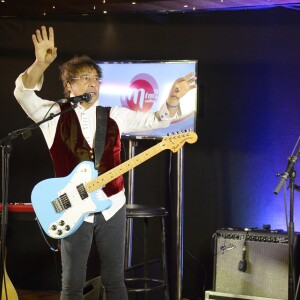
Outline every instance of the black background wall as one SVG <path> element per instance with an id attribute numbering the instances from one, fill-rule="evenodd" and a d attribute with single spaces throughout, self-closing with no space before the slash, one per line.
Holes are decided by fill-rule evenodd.
<path id="1" fill-rule="evenodd" d="M 72 17 L 68 16 L 32 18 L 0 18 L 0 83 L 0 138 L 17 129 L 32 124 L 14 99 L 13 93 L 15 77 L 33 62 L 34 56 L 31 35 L 41 25 L 54 26 L 58 58 L 47 72 L 43 89 L 39 94 L 46 98 L 62 99 L 62 90 L 58 77 L 58 65 L 75 54 L 87 54 L 97 60 L 121 60 L 198 59 L 198 83 L 204 91 L 205 108 L 204 114 L 198 117 L 198 143 L 184 146 L 184 262 L 183 295 L 201 296 L 203 290 L 212 288 L 213 255 L 212 246 L 212 235 L 220 227 L 260 227 L 264 224 L 270 224 L 272 228 L 286 229 L 283 195 L 275 196 L 273 192 L 279 180 L 275 175 L 285 170 L 288 157 L 291 153 L 299 135 L 300 85 L 300 24 L 299 11 L 281 7 L 258 10 L 217 11 L 191 13 L 161 14 L 137 14 Z M 35 183 L 47 177 L 53 177 L 52 167 L 45 143 L 40 132 L 35 130 L 31 138 L 23 141 L 20 137 L 14 141 L 10 169 L 9 202 L 30 202 L 30 192 Z M 169 250 L 171 277 L 174 273 L 174 235 L 176 204 L 169 192 L 168 172 L 170 160 L 169 153 L 163 153 L 135 169 L 135 202 L 165 205 L 170 212 L 168 229 L 170 246 Z M 295 209 L 295 225 L 299 228 L 299 204 L 296 194 Z M 147 149 L 154 142 L 144 141 L 137 146 L 137 152 Z M 173 183 L 170 188 L 173 192 L 177 189 Z M 171 286 L 174 294 L 174 277 Z M 154 246 L 153 257 L 158 252 Z M 26 240 L 30 246 L 30 241 L 35 235 Z M 41 274 L 45 270 L 41 264 Z"/>

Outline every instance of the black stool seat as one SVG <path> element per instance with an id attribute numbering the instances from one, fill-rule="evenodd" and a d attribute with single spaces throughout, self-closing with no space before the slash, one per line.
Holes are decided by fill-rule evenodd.
<path id="1" fill-rule="evenodd" d="M 164 207 L 144 205 L 140 204 L 126 204 L 126 216 L 127 220 L 132 219 L 139 218 L 143 219 L 144 225 L 144 253 L 143 264 L 144 268 L 143 277 L 133 277 L 129 278 L 125 276 L 125 281 L 128 292 L 145 292 L 145 296 L 147 296 L 147 292 L 149 292 L 160 289 L 164 289 L 165 300 L 169 300 L 169 288 L 168 284 L 167 263 L 166 251 L 165 222 L 165 217 L 169 214 Z M 163 279 L 153 278 L 149 278 L 148 269 L 148 220 L 151 218 L 161 218 L 161 234 L 162 254 L 161 252 Z M 132 283 L 136 284 L 140 284 L 140 286 L 131 286 Z M 126 270 L 132 269 L 136 267 L 131 267 Z"/>

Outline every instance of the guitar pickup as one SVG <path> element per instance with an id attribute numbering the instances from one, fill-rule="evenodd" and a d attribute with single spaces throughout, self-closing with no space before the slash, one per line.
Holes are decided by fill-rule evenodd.
<path id="1" fill-rule="evenodd" d="M 89 197 L 89 196 L 83 184 L 81 184 L 76 187 L 79 194 L 82 200 L 83 200 Z"/>

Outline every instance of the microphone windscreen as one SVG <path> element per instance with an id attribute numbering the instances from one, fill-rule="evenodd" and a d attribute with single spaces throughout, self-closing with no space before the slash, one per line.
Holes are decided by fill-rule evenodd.
<path id="1" fill-rule="evenodd" d="M 82 96 L 83 100 L 87 102 L 90 102 L 92 99 L 92 95 L 89 93 L 84 93 Z"/>

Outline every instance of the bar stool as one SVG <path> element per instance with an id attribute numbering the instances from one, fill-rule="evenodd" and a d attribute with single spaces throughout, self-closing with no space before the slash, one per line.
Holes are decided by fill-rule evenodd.
<path id="1" fill-rule="evenodd" d="M 126 204 L 126 217 L 128 222 L 131 219 L 143 219 L 143 228 L 144 232 L 143 237 L 143 277 L 136 276 L 128 278 L 126 275 L 126 269 L 125 272 L 125 282 L 128 293 L 134 292 L 138 293 L 143 291 L 146 297 L 149 292 L 160 289 L 164 289 L 165 300 L 169 300 L 169 291 L 168 278 L 167 267 L 166 244 L 165 217 L 169 214 L 164 207 L 154 207 L 145 205 L 135 204 Z M 154 218 L 160 218 L 161 222 L 161 245 L 162 253 L 161 251 L 162 267 L 162 279 L 149 277 L 148 271 L 148 224 L 149 219 L 153 219 Z M 143 283 L 142 287 L 136 287 L 139 283 Z M 135 267 L 131 267 L 131 269 Z"/>

